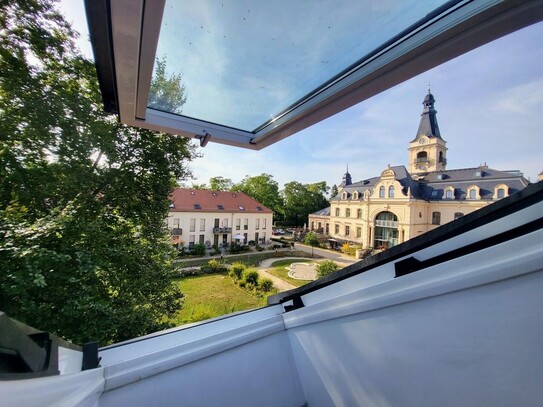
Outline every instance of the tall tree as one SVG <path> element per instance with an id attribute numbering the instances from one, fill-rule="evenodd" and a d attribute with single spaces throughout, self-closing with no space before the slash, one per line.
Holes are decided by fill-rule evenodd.
<path id="1" fill-rule="evenodd" d="M 148 101 L 148 105 L 158 110 L 180 114 L 182 111 L 182 107 L 186 101 L 187 97 L 186 87 L 182 82 L 182 74 L 176 73 L 168 76 L 166 72 L 166 58 L 165 56 L 160 59 L 157 58 L 155 70 L 149 93 Z"/>
<path id="2" fill-rule="evenodd" d="M 336 184 L 335 184 L 331 187 L 330 194 L 330 198 L 333 198 L 338 195 L 339 191 L 338 193 L 338 188 Z"/>
<path id="3" fill-rule="evenodd" d="M 325 196 L 328 189 L 325 181 L 311 184 L 303 184 L 296 181 L 286 183 L 282 192 L 284 199 L 284 211 L 285 217 L 284 222 L 289 225 L 296 226 L 301 226 L 307 222 L 309 214 L 328 206 L 329 204 Z"/>
<path id="4" fill-rule="evenodd" d="M 169 326 L 164 321 L 180 307 L 182 295 L 171 279 L 174 274 L 171 248 L 164 226 L 169 204 L 168 196 L 177 181 L 188 176 L 187 163 L 195 154 L 187 140 L 122 125 L 103 112 L 93 64 L 82 57 L 75 49 L 72 40 L 76 35 L 48 0 L 28 0 L 0 3 L 0 309 L 20 321 L 80 343 L 95 339 L 104 344 L 148 333 Z M 175 103 L 185 101 L 182 94 L 169 99 Z M 167 80 L 170 85 L 177 81 L 174 77 Z M 162 86 L 154 82 L 152 87 Z"/>
<path id="5" fill-rule="evenodd" d="M 218 176 L 214 177 L 211 177 L 209 183 L 210 181 L 210 189 L 220 191 L 227 191 L 231 190 L 234 185 L 231 179 L 222 177 L 223 176 Z"/>
<path id="6" fill-rule="evenodd" d="M 281 218 L 283 214 L 283 201 L 279 192 L 279 188 L 278 183 L 274 180 L 272 175 L 264 173 L 257 176 L 251 177 L 248 175 L 239 183 L 233 186 L 232 189 L 243 192 L 274 211 L 274 215 L 275 219 Z"/>

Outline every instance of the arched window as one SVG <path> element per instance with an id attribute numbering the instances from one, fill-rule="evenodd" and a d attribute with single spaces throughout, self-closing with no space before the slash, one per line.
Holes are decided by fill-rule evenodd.
<path id="1" fill-rule="evenodd" d="M 381 186 L 379 190 L 379 197 L 381 198 L 385 198 L 385 187 L 383 186 Z"/>
<path id="2" fill-rule="evenodd" d="M 356 190 L 353 194 L 353 199 L 358 199 L 358 193 Z"/>
<path id="3" fill-rule="evenodd" d="M 500 199 L 504 198 L 505 196 L 505 189 L 501 188 L 500 187 L 497 191 L 497 198 Z"/>
<path id="4" fill-rule="evenodd" d="M 475 189 L 470 189 L 469 192 L 469 196 L 468 194 L 469 199 L 477 199 L 477 190 Z"/>
<path id="5" fill-rule="evenodd" d="M 444 163 L 445 161 L 443 157 L 443 153 L 444 152 L 440 151 L 438 157 L 438 162 L 440 163 Z"/>
<path id="6" fill-rule="evenodd" d="M 416 163 L 426 162 L 428 161 L 428 157 L 427 152 L 423 151 L 418 153 L 417 152 Z"/>
<path id="7" fill-rule="evenodd" d="M 348 207 L 345 212 L 345 217 L 350 217 L 350 210 Z"/>
<path id="8" fill-rule="evenodd" d="M 385 211 L 378 214 L 375 219 L 375 234 L 374 247 L 386 249 L 395 245 L 398 244 L 398 219 L 396 215 L 391 212 Z"/>
<path id="9" fill-rule="evenodd" d="M 388 194 L 389 198 L 394 198 L 394 186 L 389 186 Z"/>
<path id="10" fill-rule="evenodd" d="M 448 199 L 453 199 L 453 191 L 450 189 L 449 189 L 445 191 L 445 198 Z"/>

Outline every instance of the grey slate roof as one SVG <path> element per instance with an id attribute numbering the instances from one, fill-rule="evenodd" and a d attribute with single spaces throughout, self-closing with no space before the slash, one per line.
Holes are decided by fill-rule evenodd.
<path id="1" fill-rule="evenodd" d="M 529 183 L 519 171 L 501 171 L 484 167 L 479 167 L 432 172 L 417 174 L 417 180 L 413 179 L 404 166 L 389 167 L 396 173 L 396 178 L 402 186 L 404 195 L 410 187 L 412 198 L 431 201 L 442 200 L 445 193 L 446 188 L 450 187 L 454 188 L 454 197 L 458 200 L 466 199 L 467 191 L 470 186 L 477 186 L 480 190 L 480 199 L 492 199 L 494 194 L 494 188 L 501 184 L 508 185 L 510 195 L 525 188 Z M 341 192 L 346 191 L 348 195 L 347 200 L 353 200 L 354 191 L 359 191 L 359 201 L 363 201 L 363 195 L 366 190 L 372 191 L 381 178 L 374 177 L 369 179 L 357 182 L 343 188 Z M 341 193 L 330 201 L 342 201 Z"/>
<path id="2" fill-rule="evenodd" d="M 418 130 L 416 136 L 414 140 L 418 139 L 422 135 L 429 137 L 436 137 L 441 138 L 440 132 L 436 117 L 437 111 L 434 107 L 435 99 L 433 95 L 429 92 L 425 97 L 423 101 L 423 106 L 424 106 L 420 121 Z"/>
<path id="3" fill-rule="evenodd" d="M 327 207 L 311 214 L 311 215 L 318 216 L 328 216 L 330 215 L 331 207 Z"/>
<path id="4" fill-rule="evenodd" d="M 512 171 L 501 171 L 484 167 L 471 168 L 431 172 L 423 174 L 418 174 L 422 177 L 417 181 L 422 195 L 426 200 L 439 200 L 443 199 L 445 189 L 448 187 L 454 188 L 454 196 L 458 201 L 466 198 L 468 188 L 474 185 L 480 188 L 480 199 L 492 199 L 495 187 L 501 184 L 508 185 L 510 195 L 521 190 L 526 187 L 529 183 L 520 172 Z"/>

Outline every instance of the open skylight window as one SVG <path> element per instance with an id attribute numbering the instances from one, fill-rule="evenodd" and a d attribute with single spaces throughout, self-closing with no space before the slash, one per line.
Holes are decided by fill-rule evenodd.
<path id="1" fill-rule="evenodd" d="M 264 2 L 161 0 L 150 2 L 135 2 L 131 0 L 86 0 L 87 13 L 103 97 L 107 110 L 117 112 L 124 123 L 199 139 L 203 146 L 209 141 L 255 149 L 263 148 L 454 57 L 510 32 L 541 20 L 541 0 L 455 0 L 357 1 L 341 0 L 316 2 L 276 0 Z M 166 75 L 180 74 L 186 90 L 186 101 L 178 110 L 149 95 L 156 61 L 164 58 Z"/>

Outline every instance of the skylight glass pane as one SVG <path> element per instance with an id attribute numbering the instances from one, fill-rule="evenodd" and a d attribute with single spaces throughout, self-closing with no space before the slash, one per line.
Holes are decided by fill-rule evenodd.
<path id="1" fill-rule="evenodd" d="M 252 131 L 272 119 L 363 57 L 446 2 L 442 0 L 394 0 L 272 1 L 204 0 L 194 1 L 166 0 L 156 58 L 166 57 L 166 70 L 168 74 L 181 74 L 186 88 L 187 101 L 182 108 L 182 115 L 248 131 Z"/>

